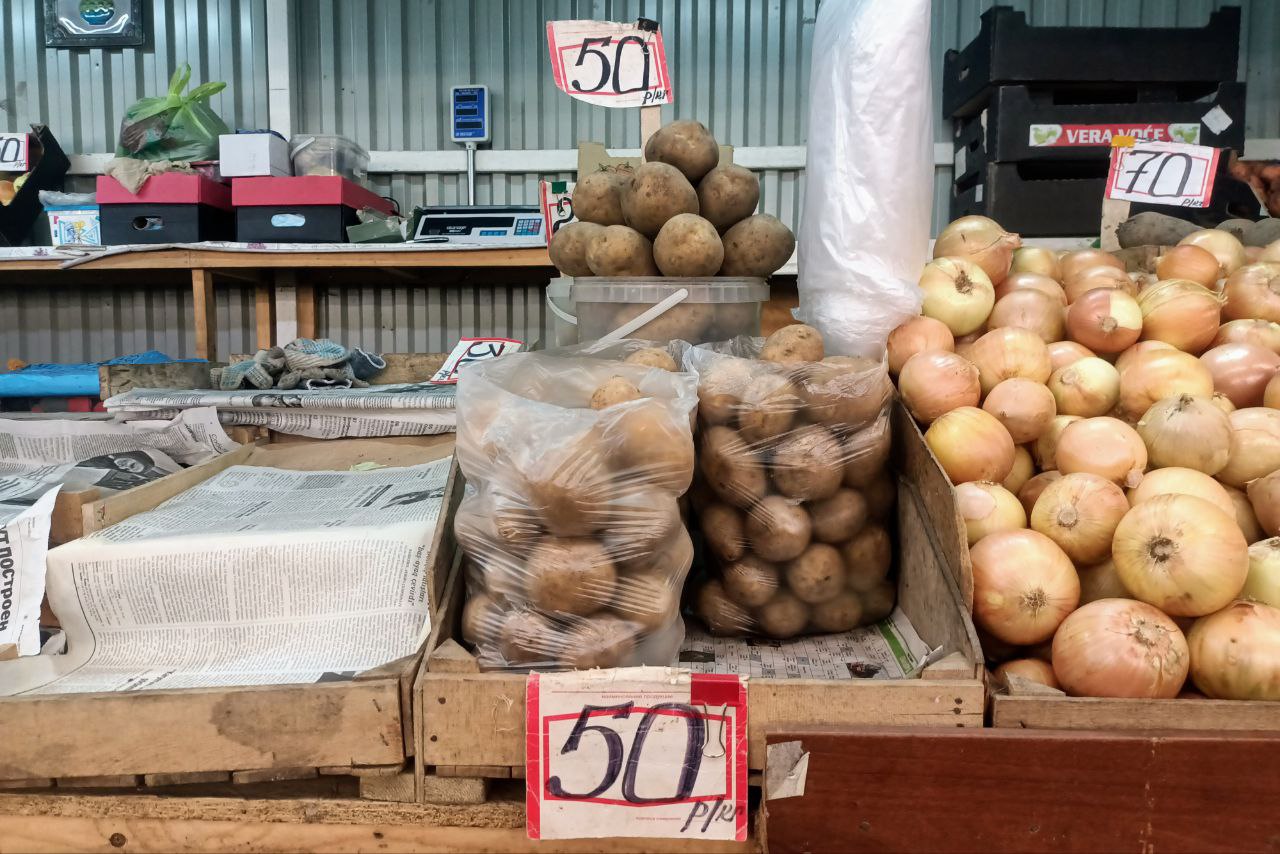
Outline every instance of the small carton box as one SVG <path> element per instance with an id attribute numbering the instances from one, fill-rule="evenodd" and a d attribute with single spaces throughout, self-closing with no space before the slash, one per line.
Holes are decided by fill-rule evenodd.
<path id="1" fill-rule="evenodd" d="M 288 142 L 278 135 L 263 132 L 219 135 L 220 172 L 223 177 L 285 177 L 293 175 Z"/>
<path id="2" fill-rule="evenodd" d="M 45 207 L 49 222 L 51 242 L 55 246 L 71 244 L 92 245 L 101 245 L 100 213 L 97 205 L 73 205 Z"/>

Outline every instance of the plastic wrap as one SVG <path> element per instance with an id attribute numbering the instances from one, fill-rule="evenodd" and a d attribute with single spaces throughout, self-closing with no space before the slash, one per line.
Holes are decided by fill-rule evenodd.
<path id="1" fill-rule="evenodd" d="M 882 619 L 892 611 L 896 590 L 889 578 L 893 554 L 890 529 L 897 487 L 889 469 L 891 383 L 881 360 L 842 356 L 782 363 L 754 358 L 757 354 L 795 359 L 760 340 L 740 338 L 716 349 L 690 348 L 685 352 L 685 367 L 699 374 L 699 472 L 690 498 L 714 569 L 695 594 L 692 607 L 712 633 L 722 635 L 761 634 L 776 638 L 847 630 Z"/>
<path id="2" fill-rule="evenodd" d="M 217 159 L 219 136 L 231 132 L 207 104 L 207 100 L 227 87 L 225 82 L 207 82 L 183 94 L 190 79 L 191 71 L 189 64 L 183 63 L 173 72 L 168 93 L 162 96 L 142 98 L 128 108 L 122 120 L 116 156 L 147 160 L 196 161 Z"/>
<path id="3" fill-rule="evenodd" d="M 484 669 L 548 669 L 670 664 L 684 636 L 678 602 L 694 553 L 677 501 L 690 485 L 694 467 L 692 419 L 697 400 L 695 376 L 649 365 L 567 354 L 523 353 L 471 364 L 461 371 L 457 400 L 459 419 L 457 457 L 468 487 L 455 519 L 455 534 L 468 560 L 468 599 L 463 612 L 463 639 L 475 646 Z M 609 348 L 614 359 L 642 350 L 652 359 L 676 366 L 667 349 L 646 350 L 644 343 L 617 342 Z"/>
<path id="4" fill-rule="evenodd" d="M 929 0 L 825 0 L 819 7 L 812 46 L 806 171 L 811 187 L 822 186 L 823 192 L 806 193 L 799 236 L 798 317 L 823 333 L 829 352 L 873 356 L 882 353 L 889 332 L 918 312 L 921 303 L 916 281 L 928 256 L 934 176 L 929 37 L 931 28 Z"/>

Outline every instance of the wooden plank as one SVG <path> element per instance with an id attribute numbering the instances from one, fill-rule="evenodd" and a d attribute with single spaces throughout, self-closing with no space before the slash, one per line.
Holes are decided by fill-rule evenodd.
<path id="1" fill-rule="evenodd" d="M 311 338 L 316 337 L 317 323 L 317 313 L 315 289 L 311 284 L 296 284 L 295 294 L 296 298 L 295 308 L 297 331 L 297 336 Z"/>
<path id="2" fill-rule="evenodd" d="M 50 788 L 54 786 L 54 780 L 50 778 L 30 778 L 26 779 L 6 780 L 0 780 L 0 790 L 14 790 L 34 788 Z"/>
<path id="3" fill-rule="evenodd" d="M 164 362 L 153 364 L 137 364 L 103 365 L 99 367 L 100 396 L 105 400 L 137 388 L 185 389 L 210 388 L 210 364 L 198 362 Z"/>
<path id="4" fill-rule="evenodd" d="M 488 780 L 484 778 L 460 777 L 444 777 L 426 774 L 418 800 L 427 803 L 457 805 L 484 803 L 488 799 L 489 785 Z"/>
<path id="5" fill-rule="evenodd" d="M 1260 701 L 1209 700 L 1205 699 L 1157 700 L 1068 697 L 1058 694 L 1020 696 L 996 695 L 992 697 L 992 726 L 1026 729 L 1093 730 L 1152 730 L 1267 731 L 1280 734 L 1280 703 Z"/>
<path id="6" fill-rule="evenodd" d="M 76 788 L 133 788 L 142 784 L 141 775 L 125 774 L 117 774 L 115 775 L 103 775 L 68 777 L 59 777 L 56 782 L 57 787 L 65 789 Z"/>
<path id="7" fill-rule="evenodd" d="M 275 344 L 276 334 L 276 311 L 274 290 L 270 285 L 261 282 L 255 285 L 254 292 L 255 320 L 255 343 L 259 349 L 268 349 Z"/>
<path id="8" fill-rule="evenodd" d="M 231 773 L 231 783 L 236 784 L 271 783 L 285 781 L 310 779 L 319 776 L 316 767 L 280 767 L 235 771 Z"/>
<path id="9" fill-rule="evenodd" d="M 213 274 L 210 270 L 197 268 L 191 271 L 193 296 L 196 356 L 214 361 L 217 357 L 217 336 L 216 307 L 214 291 Z"/>
<path id="10" fill-rule="evenodd" d="M 1280 811 L 1258 806 L 1280 802 L 1280 737 L 1206 732 L 1098 733 L 1050 731 L 932 729 L 907 732 L 885 729 L 839 730 L 773 732 L 769 742 L 800 740 L 809 757 L 804 795 L 770 801 L 766 807 L 768 847 L 773 854 L 846 850 L 910 852 L 956 851 L 1009 852 L 1150 852 L 1273 851 L 1280 834 Z"/>
<path id="11" fill-rule="evenodd" d="M 242 252 L 192 251 L 189 266 L 207 268 L 213 270 L 243 268 L 349 268 L 372 267 L 425 268 L 479 268 L 483 267 L 528 268 L 542 273 L 545 267 L 549 273 L 553 266 L 545 248 L 496 248 L 477 250 L 378 251 L 371 249 L 336 252 Z M 103 264 L 112 258 L 90 263 L 97 269 L 108 269 Z"/>
<path id="12" fill-rule="evenodd" d="M 446 639 L 441 646 L 429 653 L 427 664 L 431 672 L 440 673 L 479 673 L 480 669 L 477 658 L 454 640 Z"/>
<path id="13" fill-rule="evenodd" d="M 225 783 L 230 781 L 232 775 L 227 771 L 208 771 L 200 772 L 160 773 L 142 775 L 145 785 L 152 787 L 218 783 Z"/>
<path id="14" fill-rule="evenodd" d="M 434 770 L 435 775 L 439 777 L 481 777 L 499 779 L 506 779 L 511 777 L 511 769 L 507 766 L 485 765 L 461 765 L 457 766 L 436 766 Z"/>
<path id="15" fill-rule="evenodd" d="M 415 777 L 414 773 L 403 773 L 388 777 L 379 777 L 361 778 L 359 786 L 359 794 L 362 799 L 382 801 L 390 801 L 406 803 L 413 803 L 417 801 Z"/>
<path id="16" fill-rule="evenodd" d="M 12 643 L 0 644 L 0 661 L 15 660 L 19 657 L 17 645 Z"/>
<path id="17" fill-rule="evenodd" d="M 102 494 L 97 488 L 91 487 L 86 489 L 74 492 L 60 491 L 56 497 L 50 521 L 49 542 L 51 546 L 58 545 L 77 539 L 83 535 L 84 506 L 100 499 Z"/>
<path id="18" fill-rule="evenodd" d="M 316 769 L 321 776 L 339 775 L 361 777 L 386 777 L 398 775 L 404 773 L 404 766 L 400 764 L 388 765 L 367 766 L 363 765 L 351 766 L 323 766 Z"/>

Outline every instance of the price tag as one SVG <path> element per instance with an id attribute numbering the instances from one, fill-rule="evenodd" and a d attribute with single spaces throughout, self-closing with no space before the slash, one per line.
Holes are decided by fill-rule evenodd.
<path id="1" fill-rule="evenodd" d="M 674 99 L 661 30 L 641 30 L 638 25 L 585 20 L 547 22 L 547 35 L 554 80 L 559 89 L 572 97 L 595 105 L 609 107 L 642 107 L 673 103 Z"/>
<path id="2" fill-rule="evenodd" d="M 1131 145 L 1118 145 L 1112 148 L 1110 166 L 1105 197 L 1109 199 L 1184 207 L 1201 208 L 1208 206 L 1211 197 L 1220 153 L 1218 149 L 1205 146 L 1137 140 Z M 1123 137 L 1117 137 L 1112 144 L 1122 141 Z"/>
<path id="3" fill-rule="evenodd" d="M 529 674 L 526 691 L 527 832 L 531 839 L 627 837 L 745 840 L 747 832 L 747 688 L 737 675 L 692 674 L 672 668 L 638 667 L 553 674 Z"/>
<path id="4" fill-rule="evenodd" d="M 545 232 L 550 240 L 561 227 L 575 221 L 572 203 L 573 182 L 561 181 L 544 181 L 540 181 L 540 202 L 546 226 Z"/>
<path id="5" fill-rule="evenodd" d="M 25 133 L 0 133 L 0 171 L 24 172 L 28 171 L 29 134 Z"/>
<path id="6" fill-rule="evenodd" d="M 522 342 L 513 339 L 499 338 L 461 338 L 455 346 L 441 367 L 431 379 L 430 383 L 441 384 L 452 384 L 458 382 L 458 372 L 461 367 L 472 362 L 493 358 L 510 353 L 518 352 L 522 346 Z"/>

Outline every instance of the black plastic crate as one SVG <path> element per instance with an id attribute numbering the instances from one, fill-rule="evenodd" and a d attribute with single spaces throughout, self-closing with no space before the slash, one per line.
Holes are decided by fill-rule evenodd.
<path id="1" fill-rule="evenodd" d="M 1217 84 L 1237 79 L 1241 10 L 1233 5 L 1213 12 L 1206 26 L 1197 28 L 1086 27 L 1029 27 L 1024 13 L 1007 6 L 995 6 L 983 13 L 979 35 L 962 50 L 948 50 L 944 56 L 942 109 L 945 117 L 968 117 L 980 111 L 994 85 L 1017 83 L 1071 84 L 1096 91 L 1111 86 L 1130 86 L 1135 83 Z"/>

